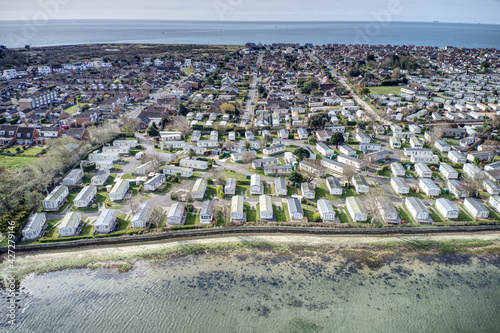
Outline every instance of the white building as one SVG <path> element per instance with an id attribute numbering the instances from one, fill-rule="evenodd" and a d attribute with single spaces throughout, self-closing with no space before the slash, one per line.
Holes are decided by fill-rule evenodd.
<path id="1" fill-rule="evenodd" d="M 500 196 L 490 196 L 488 202 L 496 211 L 500 213 Z"/>
<path id="2" fill-rule="evenodd" d="M 320 199 L 317 203 L 318 211 L 322 218 L 323 222 L 332 222 L 336 220 L 336 214 L 331 204 L 328 200 L 324 199 Z"/>
<path id="3" fill-rule="evenodd" d="M 315 188 L 314 184 L 306 182 L 305 182 L 301 184 L 301 191 L 303 196 L 308 199 L 313 200 L 315 199 Z"/>
<path id="4" fill-rule="evenodd" d="M 189 159 L 181 159 L 179 163 L 179 166 L 185 168 L 191 168 L 197 170 L 207 170 L 208 168 L 208 161 Z"/>
<path id="5" fill-rule="evenodd" d="M 125 196 L 129 189 L 129 181 L 126 179 L 120 179 L 114 186 L 111 191 L 109 195 L 111 201 L 118 201 L 123 200 Z"/>
<path id="6" fill-rule="evenodd" d="M 441 190 L 431 179 L 427 178 L 423 178 L 419 180 L 419 185 L 422 190 L 427 196 L 432 197 L 439 196 L 441 192 Z"/>
<path id="7" fill-rule="evenodd" d="M 69 173 L 63 180 L 63 184 L 66 185 L 75 185 L 81 183 L 84 174 L 82 169 L 74 169 L 69 172 Z"/>
<path id="8" fill-rule="evenodd" d="M 459 174 L 458 173 L 454 168 L 449 165 L 445 163 L 441 163 L 439 169 L 439 170 L 443 176 L 447 179 L 458 179 Z"/>
<path id="9" fill-rule="evenodd" d="M 488 218 L 489 214 L 489 210 L 478 200 L 473 198 L 465 198 L 464 201 L 464 206 L 467 210 L 470 214 L 471 213 L 474 218 L 483 219 L 484 219 Z"/>
<path id="10" fill-rule="evenodd" d="M 395 192 L 396 193 L 401 195 L 405 195 L 409 194 L 410 187 L 408 186 L 403 178 L 399 177 L 392 177 L 390 183 L 391 186 Z"/>
<path id="11" fill-rule="evenodd" d="M 357 193 L 362 194 L 368 193 L 368 192 L 370 188 L 368 183 L 364 177 L 358 174 L 354 176 L 352 181 Z"/>
<path id="12" fill-rule="evenodd" d="M 201 200 L 204 198 L 207 187 L 207 180 L 203 178 L 197 178 L 193 186 L 191 193 L 193 199 L 197 200 Z"/>
<path id="13" fill-rule="evenodd" d="M 280 177 L 276 178 L 275 179 L 275 194 L 278 196 L 285 196 L 289 193 L 288 192 L 285 179 Z"/>
<path id="14" fill-rule="evenodd" d="M 465 157 L 457 151 L 452 150 L 448 153 L 448 157 L 454 164 L 461 163 L 465 163 L 466 161 L 466 157 Z"/>
<path id="15" fill-rule="evenodd" d="M 286 146 L 284 145 L 276 145 L 264 148 L 263 149 L 263 154 L 266 156 L 270 156 L 278 154 L 284 153 L 286 149 Z"/>
<path id="16" fill-rule="evenodd" d="M 419 198 L 413 197 L 407 197 L 405 200 L 405 204 L 413 218 L 419 222 L 423 224 L 433 224 L 433 220 L 430 217 L 429 212 L 423 203 Z"/>
<path id="17" fill-rule="evenodd" d="M 144 183 L 144 188 L 145 190 L 154 192 L 164 184 L 165 184 L 166 180 L 166 176 L 163 174 L 158 174 Z"/>
<path id="18" fill-rule="evenodd" d="M 98 170 L 94 175 L 91 180 L 91 184 L 94 186 L 103 186 L 106 182 L 110 175 L 110 171 L 106 169 L 104 170 Z"/>
<path id="19" fill-rule="evenodd" d="M 140 205 L 132 218 L 131 223 L 133 228 L 146 228 L 149 224 L 149 219 L 151 212 L 151 208 L 152 208 L 149 202 L 145 201 Z"/>
<path id="20" fill-rule="evenodd" d="M 57 211 L 64 203 L 69 193 L 68 187 L 66 186 L 58 186 L 53 189 L 53 190 L 43 201 L 43 207 L 45 211 Z"/>
<path id="21" fill-rule="evenodd" d="M 250 187 L 250 194 L 253 195 L 260 195 L 264 193 L 263 184 L 260 175 L 256 174 L 252 174 L 251 176 Z"/>
<path id="22" fill-rule="evenodd" d="M 170 208 L 168 213 L 167 216 L 167 223 L 170 225 L 185 225 L 186 215 L 187 217 L 186 212 L 184 204 L 179 202 L 175 202 Z"/>
<path id="23" fill-rule="evenodd" d="M 328 177 L 326 178 L 326 182 L 327 190 L 328 188 L 330 194 L 336 196 L 342 196 L 343 192 L 343 189 L 341 185 L 339 180 L 335 177 Z"/>
<path id="24" fill-rule="evenodd" d="M 436 201 L 436 208 L 443 217 L 450 220 L 454 220 L 458 218 L 460 213 L 458 209 L 451 203 L 451 201 L 445 198 L 438 198 Z"/>
<path id="25" fill-rule="evenodd" d="M 166 175 L 176 176 L 177 175 L 182 178 L 189 178 L 193 176 L 193 169 L 180 167 L 170 165 L 166 165 L 163 169 L 163 173 Z"/>
<path id="26" fill-rule="evenodd" d="M 287 199 L 288 209 L 291 220 L 303 220 L 304 216 L 303 210 L 300 202 L 297 198 L 293 197 Z"/>
<path id="27" fill-rule="evenodd" d="M 46 215 L 42 213 L 36 213 L 30 216 L 24 227 L 22 231 L 23 239 L 29 240 L 33 240 L 38 238 L 42 236 L 42 233 L 46 227 L 47 223 Z"/>
<path id="28" fill-rule="evenodd" d="M 324 143 L 320 142 L 319 141 L 316 145 L 316 150 L 322 155 L 326 157 L 331 156 L 334 154 L 334 150 L 331 147 Z"/>
<path id="29" fill-rule="evenodd" d="M 273 210 L 271 197 L 268 195 L 260 195 L 259 198 L 260 218 L 261 221 L 266 221 L 273 220 L 274 215 Z"/>
<path id="30" fill-rule="evenodd" d="M 244 206 L 243 197 L 239 195 L 236 195 L 232 197 L 231 204 L 231 222 L 238 222 L 242 223 L 246 222 L 246 214 L 244 211 Z"/>
<path id="31" fill-rule="evenodd" d="M 360 199 L 356 197 L 347 197 L 346 200 L 346 207 L 352 219 L 357 222 L 366 222 L 367 220 L 367 214 L 362 203 Z"/>
<path id="32" fill-rule="evenodd" d="M 68 212 L 64 217 L 60 223 L 59 227 L 58 228 L 60 237 L 64 237 L 77 236 L 79 232 L 80 228 L 79 228 L 81 221 L 81 213 L 79 212 Z"/>
<path id="33" fill-rule="evenodd" d="M 493 181 L 489 179 L 485 179 L 483 182 L 483 186 L 489 194 L 495 196 L 500 194 L 500 187 Z"/>
<path id="34" fill-rule="evenodd" d="M 95 224 L 95 229 L 97 233 L 101 233 L 102 234 L 112 232 L 115 228 L 117 223 L 116 210 L 114 209 L 104 209 L 100 215 L 98 219 Z"/>
<path id="35" fill-rule="evenodd" d="M 228 178 L 226 181 L 224 188 L 224 194 L 227 195 L 234 195 L 236 194 L 236 190 L 237 184 L 236 178 Z"/>
<path id="36" fill-rule="evenodd" d="M 395 137 L 390 137 L 389 140 L 391 148 L 396 149 L 401 149 L 401 140 L 399 138 Z"/>
<path id="37" fill-rule="evenodd" d="M 202 203 L 202 205 L 200 209 L 200 223 L 203 224 L 212 224 L 214 220 L 214 205 L 212 200 L 207 200 Z"/>
<path id="38" fill-rule="evenodd" d="M 398 162 L 394 162 L 390 164 L 391 172 L 396 176 L 405 176 L 406 172 L 405 168 Z"/>
<path id="39" fill-rule="evenodd" d="M 481 177 L 485 176 L 484 175 L 483 171 L 481 171 L 478 167 L 473 164 L 469 163 L 467 163 L 463 166 L 463 170 L 466 175 L 470 178 Z"/>
<path id="40" fill-rule="evenodd" d="M 432 176 L 432 172 L 428 166 L 422 163 L 416 163 L 415 166 L 415 170 L 417 174 L 420 178 L 431 178 Z"/>
<path id="41" fill-rule="evenodd" d="M 75 198 L 74 201 L 74 206 L 77 208 L 84 208 L 88 207 L 96 196 L 97 194 L 97 190 L 96 186 L 88 185 L 83 188 Z"/>

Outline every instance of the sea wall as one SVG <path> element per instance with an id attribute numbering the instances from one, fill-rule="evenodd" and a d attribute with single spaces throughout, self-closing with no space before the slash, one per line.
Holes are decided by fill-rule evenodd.
<path id="1" fill-rule="evenodd" d="M 300 227 L 254 227 L 250 226 L 218 228 L 213 228 L 189 230 L 184 230 L 154 234 L 127 236 L 93 239 L 87 239 L 53 243 L 26 245 L 15 246 L 15 252 L 21 252 L 65 249 L 92 246 L 125 245 L 135 243 L 184 238 L 221 236 L 239 234 L 299 234 L 322 235 L 365 235 L 374 236 L 378 235 L 382 236 L 387 235 L 420 235 L 454 233 L 469 233 L 495 231 L 500 231 L 500 225 L 487 225 L 483 226 L 438 227 L 406 228 L 395 228 L 391 229 L 381 228 L 322 228 Z M 7 247 L 0 248 L 0 253 L 7 253 Z"/>

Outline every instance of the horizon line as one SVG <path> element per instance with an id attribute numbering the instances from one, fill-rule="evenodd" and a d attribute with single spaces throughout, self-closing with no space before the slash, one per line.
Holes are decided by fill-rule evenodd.
<path id="1" fill-rule="evenodd" d="M 56 18 L 45 20 L 48 21 L 153 21 L 176 22 L 194 22 L 227 23 L 367 23 L 378 22 L 380 21 L 360 20 L 337 20 L 333 21 L 313 20 L 277 20 L 273 21 L 265 20 L 220 20 L 216 19 L 210 20 L 204 20 L 172 19 L 159 19 L 137 18 L 77 18 L 79 19 L 71 18 Z M 498 26 L 500 23 L 463 22 L 456 22 L 440 21 L 436 20 L 432 21 L 408 21 L 401 20 L 397 21 L 384 21 L 384 23 L 422 23 L 429 24 L 427 23 L 440 24 L 455 24 L 478 25 L 493 25 Z M 22 22 L 27 21 L 24 19 L 0 19 L 0 22 L 15 22 L 17 21 Z"/>

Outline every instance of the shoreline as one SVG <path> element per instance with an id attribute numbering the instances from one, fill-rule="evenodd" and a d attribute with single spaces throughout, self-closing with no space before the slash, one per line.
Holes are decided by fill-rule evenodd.
<path id="1" fill-rule="evenodd" d="M 70 269 L 116 269 L 120 272 L 125 272 L 133 268 L 136 263 L 166 260 L 194 255 L 207 255 L 216 254 L 229 256 L 244 253 L 266 253 L 270 255 L 300 255 L 305 253 L 318 255 L 353 256 L 369 267 L 374 264 L 379 265 L 388 256 L 400 255 L 411 259 L 417 256 L 452 254 L 485 255 L 500 255 L 500 232 L 484 234 L 418 235 L 405 236 L 307 235 L 231 235 L 220 237 L 207 237 L 203 238 L 148 242 L 139 244 L 123 244 L 105 247 L 96 246 L 83 248 L 22 253 L 16 256 L 14 275 L 19 282 L 28 277 L 55 271 Z M 6 272 L 9 264 L 4 253 L 0 267 L 1 272 Z M 2 279 L 6 278 L 6 273 L 2 273 Z"/>

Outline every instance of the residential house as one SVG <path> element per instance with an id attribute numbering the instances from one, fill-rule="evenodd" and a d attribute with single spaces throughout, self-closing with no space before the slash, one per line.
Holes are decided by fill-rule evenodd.
<path id="1" fill-rule="evenodd" d="M 472 198 L 465 198 L 464 201 L 464 206 L 471 215 L 475 218 L 480 219 L 484 219 L 488 218 L 489 214 L 489 210 L 484 206 L 480 200 Z"/>
<path id="2" fill-rule="evenodd" d="M 129 181 L 126 179 L 119 179 L 113 187 L 109 195 L 111 201 L 119 201 L 123 200 L 125 196 L 129 189 Z"/>
<path id="3" fill-rule="evenodd" d="M 167 223 L 170 225 L 184 225 L 186 220 L 187 214 L 184 204 L 179 202 L 175 202 L 170 208 L 168 213 L 167 216 Z"/>
<path id="4" fill-rule="evenodd" d="M 304 216 L 304 213 L 300 202 L 297 198 L 293 197 L 292 198 L 288 198 L 287 201 L 289 215 L 292 221 L 297 220 L 303 220 Z"/>
<path id="5" fill-rule="evenodd" d="M 63 184 L 66 185 L 74 185 L 78 184 L 82 182 L 83 176 L 84 174 L 82 169 L 72 169 L 68 174 L 63 180 Z"/>
<path id="6" fill-rule="evenodd" d="M 415 166 L 415 170 L 417 174 L 420 178 L 431 178 L 432 176 L 432 172 L 428 166 L 422 163 L 416 163 Z"/>
<path id="7" fill-rule="evenodd" d="M 58 227 L 60 237 L 66 237 L 77 236 L 81 230 L 80 226 L 81 220 L 81 213 L 79 212 L 68 212 L 61 221 Z"/>
<path id="8" fill-rule="evenodd" d="M 85 208 L 89 206 L 93 201 L 97 195 L 97 188 L 92 185 L 88 185 L 83 188 L 75 198 L 74 201 L 74 206 L 77 208 Z"/>
<path id="9" fill-rule="evenodd" d="M 224 194 L 227 195 L 234 195 L 236 194 L 236 190 L 237 184 L 236 178 L 228 178 L 226 181 L 226 183 L 224 189 Z"/>
<path id="10" fill-rule="evenodd" d="M 331 204 L 328 200 L 324 199 L 321 199 L 317 201 L 317 208 L 323 222 L 331 222 L 338 221 L 340 220 L 336 219 L 336 214 Z"/>
<path id="11" fill-rule="evenodd" d="M 68 187 L 66 186 L 56 186 L 52 191 L 42 202 L 44 211 L 58 211 L 65 202 L 67 197 L 69 193 Z"/>
<path id="12" fill-rule="evenodd" d="M 195 182 L 191 191 L 192 198 L 196 200 L 201 200 L 204 198 L 207 187 L 207 180 L 203 178 L 197 178 Z"/>
<path id="13" fill-rule="evenodd" d="M 200 209 L 200 223 L 203 224 L 212 224 L 215 218 L 214 213 L 214 205 L 212 200 L 207 200 L 202 203 L 202 205 Z"/>
<path id="14" fill-rule="evenodd" d="M 145 190 L 154 192 L 164 184 L 166 183 L 166 176 L 163 174 L 156 174 L 155 176 L 144 183 L 144 188 Z"/>
<path id="15" fill-rule="evenodd" d="M 135 213 L 131 220 L 132 227 L 135 228 L 145 228 L 150 224 L 149 220 L 152 209 L 152 207 L 149 201 L 144 201 L 138 208 Z"/>
<path id="16" fill-rule="evenodd" d="M 25 225 L 22 231 L 23 239 L 26 240 L 33 240 L 37 239 L 42 236 L 44 231 L 47 226 L 47 219 L 45 214 L 41 213 L 36 213 L 31 215 Z"/>
<path id="17" fill-rule="evenodd" d="M 117 220 L 116 211 L 115 209 L 104 209 L 97 220 L 95 224 L 95 230 L 97 233 L 104 234 L 114 231 L 115 228 L 117 224 Z"/>
<path id="18" fill-rule="evenodd" d="M 439 196 L 441 192 L 441 189 L 430 179 L 426 178 L 422 178 L 419 182 L 419 185 L 422 190 L 428 197 L 432 197 Z"/>
<path id="19" fill-rule="evenodd" d="M 246 222 L 246 214 L 244 211 L 244 206 L 243 197 L 239 195 L 236 195 L 232 197 L 231 204 L 231 222 L 238 222 L 242 223 Z"/>
<path id="20" fill-rule="evenodd" d="M 451 201 L 445 198 L 438 198 L 435 204 L 436 208 L 440 214 L 444 217 L 449 220 L 454 220 L 458 219 L 460 211 L 453 205 Z"/>
<path id="21" fill-rule="evenodd" d="M 110 171 L 108 170 L 98 170 L 94 175 L 91 180 L 91 184 L 94 186 L 103 186 L 106 182 L 110 175 Z"/>
<path id="22" fill-rule="evenodd" d="M 360 194 L 367 194 L 370 188 L 368 183 L 364 177 L 358 174 L 353 177 L 353 181 L 352 181 L 357 193 Z"/>
<path id="23" fill-rule="evenodd" d="M 395 192 L 396 193 L 402 195 L 408 195 L 410 190 L 410 188 L 407 184 L 403 178 L 399 177 L 392 177 L 390 183 L 391 186 Z"/>
<path id="24" fill-rule="evenodd" d="M 343 189 L 338 178 L 334 177 L 328 177 L 326 178 L 326 182 L 327 190 L 328 188 L 330 194 L 336 196 L 342 196 L 343 192 Z"/>
<path id="25" fill-rule="evenodd" d="M 286 182 L 287 181 L 283 178 L 279 177 L 277 178 L 275 178 L 275 194 L 278 196 L 286 196 L 288 193 Z"/>
<path id="26" fill-rule="evenodd" d="M 273 210 L 271 197 L 268 195 L 260 195 L 259 198 L 260 218 L 261 221 L 270 221 L 274 219 L 274 214 Z"/>
<path id="27" fill-rule="evenodd" d="M 351 196 L 346 198 L 346 207 L 353 221 L 358 222 L 366 222 L 368 217 L 363 205 L 360 199 L 356 197 Z"/>

